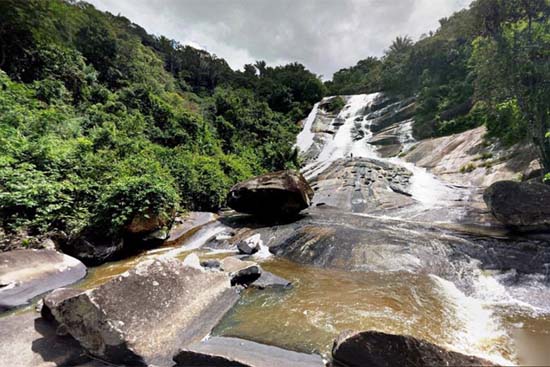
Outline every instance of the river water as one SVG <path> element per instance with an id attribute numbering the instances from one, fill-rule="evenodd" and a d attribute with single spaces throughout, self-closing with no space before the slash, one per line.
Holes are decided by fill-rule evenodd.
<path id="1" fill-rule="evenodd" d="M 550 365 L 550 291 L 547 274 L 520 276 L 513 271 L 501 272 L 483 271 L 472 263 L 456 268 L 457 278 L 468 279 L 468 290 L 433 274 L 405 272 L 364 273 L 310 268 L 283 260 L 275 259 L 263 264 L 263 268 L 294 281 L 295 289 L 284 294 L 250 291 L 216 331 L 221 334 L 245 337 L 298 350 L 328 353 L 335 335 L 346 329 L 361 330 L 374 329 L 392 333 L 412 335 L 428 340 L 454 350 L 487 358 L 501 364 Z M 442 181 L 428 171 L 400 158 L 382 158 L 368 141 L 374 134 L 369 130 L 372 123 L 365 111 L 380 94 L 349 96 L 346 105 L 336 118 L 341 125 L 333 136 L 327 137 L 312 131 L 319 108 L 318 103 L 309 115 L 297 140 L 297 145 L 304 154 L 316 143 L 322 142 L 320 152 L 306 162 L 303 172 L 312 181 L 338 159 L 369 158 L 396 165 L 412 172 L 410 192 L 416 204 L 401 212 L 390 214 L 393 219 L 411 220 L 428 212 L 436 213 L 438 222 L 452 223 L 461 220 L 466 213 L 455 206 L 457 202 L 467 202 L 478 188 L 464 188 Z M 399 139 L 405 151 L 415 143 L 412 137 L 412 120 L 405 120 L 399 127 Z M 354 129 L 364 129 L 363 139 L 352 138 Z"/>
<path id="2" fill-rule="evenodd" d="M 547 274 L 521 275 L 512 270 L 504 272 L 485 271 L 471 263 L 454 269 L 458 279 L 468 279 L 468 289 L 427 271 L 352 272 L 301 265 L 271 256 L 264 247 L 255 260 L 261 262 L 262 268 L 293 282 L 293 288 L 289 290 L 246 290 L 238 304 L 222 321 L 213 334 L 240 337 L 305 352 L 317 352 L 327 356 L 335 337 L 342 331 L 375 329 L 383 332 L 412 335 L 460 352 L 481 356 L 502 364 L 550 365 L 550 291 Z M 424 169 L 415 166 L 398 158 L 381 158 L 367 141 L 373 135 L 369 130 L 370 123 L 363 112 L 379 95 L 350 96 L 346 106 L 338 117 L 343 123 L 335 134 L 329 138 L 318 139 L 313 129 L 320 104 L 315 105 L 298 138 L 297 146 L 306 151 L 321 140 L 323 144 L 319 154 L 307 162 L 304 172 L 311 181 L 321 174 L 332 162 L 349 156 L 379 159 L 407 169 L 412 172 L 410 192 L 416 203 L 405 211 L 391 214 L 392 220 L 408 220 L 417 213 L 434 211 L 438 213 L 469 195 L 469 191 L 442 181 Z M 201 259 L 220 258 L 234 254 L 233 250 L 209 250 L 209 244 L 231 236 L 231 229 L 217 220 L 204 225 L 175 244 L 150 251 L 132 258 L 107 264 L 91 269 L 86 279 L 76 286 L 86 289 L 99 285 L 148 258 L 167 256 L 183 259 L 190 253 L 197 253 Z M 411 122 L 406 120 L 400 128 L 402 142 L 406 148 L 414 143 L 410 134 Z M 364 139 L 354 141 L 350 136 L 358 122 L 365 131 Z M 440 221 L 453 223 L 460 215 L 460 211 L 449 210 L 449 216 Z"/>

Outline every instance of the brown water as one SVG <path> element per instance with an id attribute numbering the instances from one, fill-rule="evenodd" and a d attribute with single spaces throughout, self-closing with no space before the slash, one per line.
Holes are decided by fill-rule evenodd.
<path id="1" fill-rule="evenodd" d="M 317 352 L 327 356 L 330 352 L 333 340 L 341 332 L 347 330 L 377 330 L 390 333 L 412 335 L 460 352 L 481 356 L 504 364 L 517 363 L 532 365 L 550 365 L 550 316 L 536 316 L 520 308 L 488 306 L 463 294 L 451 283 L 432 275 L 403 272 L 374 273 L 352 272 L 324 269 L 296 264 L 287 260 L 272 258 L 262 263 L 264 269 L 292 281 L 294 286 L 291 290 L 269 291 L 246 290 L 238 304 L 222 321 L 213 334 L 239 337 L 304 352 Z M 83 289 L 95 287 L 128 270 L 141 261 L 159 256 L 173 249 L 169 247 L 117 262 L 90 269 L 88 276 L 76 286 Z M 226 257 L 226 253 L 210 253 L 204 250 L 181 251 L 176 257 L 183 259 L 191 252 L 197 253 L 201 259 Z"/>
<path id="2" fill-rule="evenodd" d="M 457 309 L 464 306 L 448 295 L 438 279 L 428 275 L 402 272 L 390 273 L 355 273 L 301 266 L 285 260 L 275 259 L 262 264 L 262 268 L 293 281 L 294 287 L 289 291 L 277 292 L 248 290 L 237 306 L 224 319 L 213 333 L 222 335 L 240 337 L 305 352 L 318 352 L 328 355 L 334 339 L 342 330 L 377 330 L 390 333 L 412 335 L 458 351 L 490 357 L 496 360 L 513 359 L 513 347 L 508 336 L 496 328 L 492 319 L 480 317 L 478 321 L 480 330 L 470 330 L 471 321 L 457 316 Z"/>

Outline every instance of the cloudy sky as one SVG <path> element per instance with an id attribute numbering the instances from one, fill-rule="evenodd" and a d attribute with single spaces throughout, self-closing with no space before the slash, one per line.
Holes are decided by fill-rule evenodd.
<path id="1" fill-rule="evenodd" d="M 295 61 L 301 62 L 314 72 L 328 78 L 340 68 L 347 67 L 368 56 L 379 56 L 397 35 L 409 35 L 416 39 L 422 34 L 437 28 L 439 19 L 467 6 L 471 0 L 87 0 L 102 10 L 123 15 L 152 33 L 169 37 L 183 43 L 199 47 L 226 59 L 235 70 L 247 63 L 252 63 L 256 60 L 265 60 L 270 65 L 280 64 Z"/>

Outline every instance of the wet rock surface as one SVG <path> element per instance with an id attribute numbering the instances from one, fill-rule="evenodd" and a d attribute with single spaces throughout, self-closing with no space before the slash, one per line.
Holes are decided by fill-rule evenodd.
<path id="1" fill-rule="evenodd" d="M 7 252 L 0 253 L 0 311 L 27 304 L 32 298 L 56 288 L 65 286 L 76 282 L 86 276 L 86 267 L 76 259 L 52 250 L 15 250 Z"/>
<path id="2" fill-rule="evenodd" d="M 519 231 L 550 231 L 550 185 L 543 184 L 535 182 L 527 182 L 521 183 L 510 181 L 499 181 L 487 188 L 484 194 L 484 199 L 490 211 L 499 221 L 512 228 Z"/>
<path id="3" fill-rule="evenodd" d="M 253 262 L 249 261 L 245 261 L 232 257 L 227 257 L 221 261 L 221 267 L 224 271 L 228 273 L 231 281 L 231 285 L 238 285 L 247 286 L 257 280 L 261 276 L 262 272 L 261 267 L 257 264 Z"/>
<path id="4" fill-rule="evenodd" d="M 383 210 L 399 209 L 414 204 L 413 200 L 409 198 L 411 172 L 403 168 L 384 162 L 366 158 L 352 158 L 333 161 L 322 173 L 311 179 L 311 185 L 315 192 L 312 206 L 316 206 L 321 204 L 336 207 L 346 212 L 358 213 L 379 212 Z M 314 165 L 311 169 L 316 170 Z M 309 171 L 305 171 L 306 176 Z"/>
<path id="5" fill-rule="evenodd" d="M 299 367 L 324 367 L 323 359 L 318 355 L 307 354 L 290 351 L 241 339 L 224 337 L 212 337 L 205 341 L 193 344 L 182 350 L 175 356 L 174 360 L 178 367 L 264 367 L 286 366 Z"/>
<path id="6" fill-rule="evenodd" d="M 168 244 L 176 244 L 190 234 L 200 227 L 216 219 L 216 215 L 212 213 L 206 212 L 189 212 L 186 216 L 177 218 L 169 233 L 169 237 L 166 242 Z"/>
<path id="7" fill-rule="evenodd" d="M 292 287 L 292 283 L 288 280 L 278 276 L 266 271 L 262 271 L 262 272 L 259 278 L 250 284 L 250 287 L 262 290 L 267 289 L 288 289 Z"/>
<path id="8" fill-rule="evenodd" d="M 366 367 L 423 366 L 497 366 L 494 364 L 480 358 L 446 350 L 436 345 L 408 336 L 394 335 L 371 331 L 356 333 L 344 333 L 335 341 L 332 353 L 333 359 L 332 367 Z"/>
<path id="9" fill-rule="evenodd" d="M 313 191 L 302 175 L 293 171 L 281 171 L 256 177 L 236 185 L 230 190 L 227 199 L 228 206 L 237 211 L 243 213 L 251 214 L 267 218 L 274 217 L 293 216 L 309 206 L 313 197 Z"/>
<path id="10" fill-rule="evenodd" d="M 487 187 L 496 181 L 505 180 L 514 180 L 521 176 L 527 177 L 540 168 L 537 157 L 535 148 L 528 144 L 518 144 L 511 148 L 504 148 L 494 144 L 488 146 L 485 137 L 488 130 L 483 126 L 465 132 L 444 137 L 421 140 L 408 150 L 404 158 L 418 166 L 427 168 L 444 180 L 458 185 Z"/>
<path id="11" fill-rule="evenodd" d="M 263 242 L 274 255 L 284 257 L 296 262 L 315 266 L 358 271 L 397 271 L 428 272 L 451 280 L 458 275 L 454 270 L 458 267 L 469 267 L 472 259 L 480 261 L 482 267 L 495 270 L 504 270 L 515 269 L 520 272 L 545 274 L 546 264 L 550 262 L 550 248 L 546 245 L 548 239 L 535 237 L 508 237 L 505 233 L 500 236 L 483 233 L 477 234 L 473 228 L 448 228 L 443 225 L 406 221 L 369 215 L 354 215 L 329 206 L 309 209 L 303 217 L 292 223 L 270 226 L 246 228 L 248 224 L 246 217 L 238 216 L 225 219 L 225 223 L 236 228 L 243 227 L 247 234 L 260 235 Z"/>
<path id="12" fill-rule="evenodd" d="M 413 117 L 416 109 L 416 104 L 414 99 L 404 99 L 388 105 L 385 107 L 372 112 L 366 115 L 366 119 L 373 120 L 370 128 L 372 132 L 376 133 L 386 128 L 395 123 L 409 119 Z"/>
<path id="13" fill-rule="evenodd" d="M 231 288 L 227 274 L 203 271 L 185 266 L 178 260 L 165 258 L 146 261 L 141 263 L 135 268 L 115 278 L 99 287 L 73 297 L 68 298 L 51 308 L 52 315 L 84 348 L 97 357 L 115 363 L 124 363 L 132 365 L 144 365 L 151 364 L 166 365 L 180 346 L 200 340 L 206 336 L 219 320 L 232 306 L 238 299 L 237 289 Z"/>

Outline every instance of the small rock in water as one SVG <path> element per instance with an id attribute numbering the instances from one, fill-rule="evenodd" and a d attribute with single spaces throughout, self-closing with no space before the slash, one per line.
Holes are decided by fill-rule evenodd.
<path id="1" fill-rule="evenodd" d="M 260 277 L 252 283 L 251 282 L 250 287 L 260 289 L 260 290 L 267 289 L 277 288 L 288 289 L 292 287 L 292 283 L 286 279 L 283 278 L 266 271 L 262 271 Z"/>
<path id="2" fill-rule="evenodd" d="M 243 261 L 233 257 L 229 257 L 222 260 L 222 267 L 224 271 L 228 272 L 231 280 L 231 285 L 238 285 L 247 286 L 258 279 L 261 275 L 262 271 L 260 266 L 253 262 L 247 261 Z"/>
<path id="3" fill-rule="evenodd" d="M 210 269 L 214 269 L 223 270 L 221 267 L 221 264 L 219 260 L 211 259 L 210 260 L 206 260 L 201 262 L 200 265 L 203 267 Z"/>
<path id="4" fill-rule="evenodd" d="M 240 241 L 237 245 L 238 250 L 242 254 L 250 255 L 255 253 L 259 251 L 261 243 L 262 243 L 261 238 L 259 234 L 257 234 L 247 239 Z"/>

